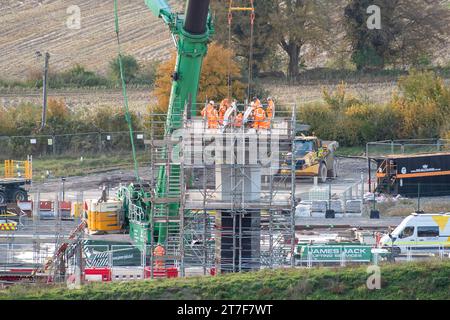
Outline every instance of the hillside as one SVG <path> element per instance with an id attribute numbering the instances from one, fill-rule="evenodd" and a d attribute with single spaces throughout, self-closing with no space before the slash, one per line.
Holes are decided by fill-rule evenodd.
<path id="1" fill-rule="evenodd" d="M 48 51 L 51 55 L 51 70 L 61 70 L 69 68 L 78 62 L 89 69 L 104 73 L 107 68 L 109 61 L 117 54 L 117 47 L 114 29 L 113 1 L 81 0 L 75 2 L 68 0 L 1 0 L 0 5 L 0 24 L 2 28 L 0 35 L 0 62 L 1 78 L 24 80 L 29 73 L 41 68 L 42 62 L 37 60 L 35 54 L 38 50 L 42 52 Z M 141 63 L 157 59 L 164 59 L 169 53 L 168 49 L 173 46 L 171 38 L 167 28 L 163 23 L 153 16 L 142 0 L 119 1 L 122 46 L 125 53 L 135 55 Z M 66 23 L 69 15 L 66 11 L 73 4 L 79 5 L 81 16 L 81 27 L 78 31 L 67 28 Z M 180 8 L 176 4 L 177 0 L 170 1 L 174 8 Z"/>
<path id="2" fill-rule="evenodd" d="M 7 290 L 0 291 L 0 299 L 86 299 L 90 300 L 129 299 L 168 299 L 172 300 L 193 299 L 229 299 L 233 300 L 282 299 L 374 299 L 378 300 L 389 299 L 450 299 L 450 262 L 408 263 L 386 265 L 381 268 L 381 290 L 367 290 L 366 282 L 369 275 L 366 271 L 366 266 L 354 268 L 329 268 L 269 270 L 252 273 L 230 274 L 224 276 L 131 282 L 87 285 L 80 290 L 68 290 L 64 288 L 56 288 L 52 289 L 20 286 L 14 286 Z"/>

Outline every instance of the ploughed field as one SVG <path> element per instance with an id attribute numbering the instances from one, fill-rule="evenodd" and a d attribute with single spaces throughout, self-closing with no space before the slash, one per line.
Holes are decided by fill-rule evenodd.
<path id="1" fill-rule="evenodd" d="M 42 61 L 37 61 L 35 54 L 38 50 L 42 52 L 48 51 L 52 54 L 50 62 L 51 69 L 56 71 L 65 70 L 78 63 L 90 70 L 105 72 L 108 68 L 109 61 L 117 55 L 117 45 L 115 35 L 113 5 L 113 1 L 80 0 L 75 2 L 67 0 L 1 0 L 0 5 L 0 24 L 2 28 L 0 35 L 0 70 L 2 70 L 2 78 L 24 80 L 31 71 L 41 70 Z M 134 56 L 141 62 L 163 59 L 168 56 L 173 45 L 167 26 L 156 18 L 145 5 L 144 1 L 119 1 L 119 9 L 123 52 Z M 66 23 L 71 14 L 67 12 L 68 8 L 75 4 L 80 8 L 81 20 L 81 28 L 77 30 L 68 28 Z M 179 7 L 178 0 L 169 1 L 175 8 Z"/>

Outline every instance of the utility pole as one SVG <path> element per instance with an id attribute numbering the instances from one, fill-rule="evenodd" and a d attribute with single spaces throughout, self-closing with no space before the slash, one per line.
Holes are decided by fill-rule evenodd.
<path id="1" fill-rule="evenodd" d="M 46 51 L 44 58 L 44 64 L 43 85 L 43 105 L 41 123 L 41 128 L 39 129 L 43 130 L 46 124 L 47 101 L 47 92 L 48 74 L 49 64 L 50 54 Z M 37 58 L 42 57 L 42 55 L 39 51 L 37 53 L 36 51 Z"/>

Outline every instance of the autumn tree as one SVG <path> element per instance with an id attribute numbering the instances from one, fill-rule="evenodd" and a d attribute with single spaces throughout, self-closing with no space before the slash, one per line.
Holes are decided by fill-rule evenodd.
<path id="1" fill-rule="evenodd" d="M 442 6 L 442 0 L 351 0 L 345 8 L 345 22 L 347 37 L 351 44 L 353 60 L 359 70 L 383 69 L 386 64 L 418 65 L 423 58 L 442 46 L 448 45 L 446 37 L 449 33 L 450 10 Z M 378 19 L 379 27 L 375 24 Z"/>
<path id="2" fill-rule="evenodd" d="M 234 55 L 233 51 L 216 43 L 212 43 L 208 49 L 208 53 L 204 59 L 202 69 L 199 86 L 199 91 L 197 97 L 198 102 L 206 101 L 207 99 L 220 100 L 228 96 L 228 71 L 230 70 L 231 80 L 232 78 L 231 93 L 232 97 L 241 100 L 244 98 L 245 90 L 244 85 L 237 79 L 241 78 L 239 65 L 234 60 Z M 169 60 L 159 65 L 156 78 L 155 86 L 153 93 L 157 100 L 157 106 L 150 112 L 166 112 L 169 104 L 172 81 L 171 76 L 175 67 L 176 59 L 176 53 L 174 52 Z M 230 69 L 227 68 L 230 64 Z"/>
<path id="3" fill-rule="evenodd" d="M 275 40 L 289 57 L 288 72 L 288 79 L 292 81 L 296 79 L 299 73 L 299 68 L 301 59 L 305 52 L 305 48 L 314 49 L 319 48 L 325 45 L 327 36 L 325 35 L 329 32 L 330 20 L 330 15 L 332 2 L 323 0 L 293 0 L 289 1 L 279 0 L 274 0 L 270 1 L 274 7 L 275 13 L 270 16 L 270 22 L 274 29 L 273 36 Z"/>
<path id="4" fill-rule="evenodd" d="M 412 71 L 409 76 L 399 78 L 399 93 L 394 96 L 392 103 L 392 107 L 395 112 L 400 115 L 402 119 L 399 123 L 399 136 L 402 138 L 436 138 L 447 133 L 450 128 L 448 122 L 450 115 L 450 87 L 446 86 L 443 80 L 437 76 L 434 72 L 424 72 Z"/>

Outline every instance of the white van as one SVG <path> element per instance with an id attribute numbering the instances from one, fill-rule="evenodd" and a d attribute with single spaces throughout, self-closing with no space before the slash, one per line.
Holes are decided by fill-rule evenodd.
<path id="1" fill-rule="evenodd" d="M 382 237 L 380 241 L 380 247 L 388 249 L 392 248 L 393 254 L 402 254 L 406 253 L 408 249 L 415 253 L 435 253 L 443 249 L 449 252 L 450 248 L 450 213 L 432 214 L 423 214 L 413 213 L 407 217 L 396 227 L 392 233 Z"/>

